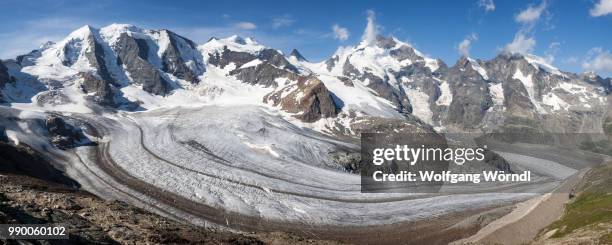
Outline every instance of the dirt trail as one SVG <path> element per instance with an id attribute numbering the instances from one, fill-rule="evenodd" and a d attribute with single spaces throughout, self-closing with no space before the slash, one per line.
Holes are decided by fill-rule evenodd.
<path id="1" fill-rule="evenodd" d="M 452 244 L 478 243 L 479 244 L 523 244 L 531 242 L 537 235 L 539 231 L 561 217 L 564 211 L 564 206 L 569 200 L 569 193 L 581 180 L 588 169 L 583 169 L 570 177 L 552 193 L 542 195 L 518 204 L 515 210 L 509 214 L 491 223 L 472 236 L 455 242 Z"/>

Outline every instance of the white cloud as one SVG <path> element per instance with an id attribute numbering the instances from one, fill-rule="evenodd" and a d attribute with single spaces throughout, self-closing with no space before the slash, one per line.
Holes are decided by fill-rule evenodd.
<path id="1" fill-rule="evenodd" d="M 484 8 L 485 12 L 494 11 L 496 7 L 493 1 L 494 0 L 479 0 L 478 2 L 478 6 Z"/>
<path id="2" fill-rule="evenodd" d="M 514 37 L 512 42 L 506 45 L 503 49 L 504 52 L 522 54 L 528 54 L 533 52 L 536 44 L 536 40 L 533 34 L 533 30 L 536 24 L 540 19 L 542 15 L 546 13 L 546 9 L 548 6 L 547 0 L 543 0 L 538 6 L 531 5 L 517 14 L 515 17 L 515 21 L 521 25 L 520 29 L 517 32 Z"/>
<path id="3" fill-rule="evenodd" d="M 591 49 L 588 53 L 587 57 L 582 64 L 582 68 L 587 71 L 602 72 L 612 72 L 612 55 L 609 50 L 604 50 L 600 47 Z"/>
<path id="4" fill-rule="evenodd" d="M 611 14 L 612 12 L 612 0 L 599 0 L 599 1 L 590 11 L 590 15 L 594 17 L 596 17 Z"/>
<path id="5" fill-rule="evenodd" d="M 545 57 L 544 57 L 547 63 L 551 64 L 554 62 L 555 58 L 556 55 L 560 48 L 561 44 L 560 42 L 551 42 L 548 47 L 545 53 Z"/>
<path id="6" fill-rule="evenodd" d="M 284 15 L 280 17 L 273 18 L 272 23 L 273 28 L 277 28 L 284 27 L 292 25 L 295 21 L 291 16 L 292 15 Z"/>
<path id="7" fill-rule="evenodd" d="M 254 23 L 250 22 L 239 22 L 234 25 L 237 28 L 245 30 L 253 30 L 257 28 L 257 27 Z"/>
<path id="8" fill-rule="evenodd" d="M 468 36 L 463 40 L 459 44 L 457 48 L 459 52 L 462 56 L 469 57 L 469 51 L 471 47 L 472 42 L 476 41 L 478 38 L 476 34 L 474 33 L 472 33 L 472 34 Z"/>
<path id="9" fill-rule="evenodd" d="M 533 52 L 534 46 L 535 48 L 536 40 L 532 37 L 527 37 L 523 32 L 519 31 L 515 36 L 512 42 L 506 45 L 504 49 L 505 52 L 512 53 L 525 54 Z"/>
<path id="10" fill-rule="evenodd" d="M 347 29 L 336 24 L 335 23 L 332 27 L 334 39 L 337 39 L 343 41 L 347 40 L 349 36 L 349 32 Z"/>
<path id="11" fill-rule="evenodd" d="M 545 53 L 544 51 L 544 58 L 546 61 L 546 63 L 552 64 L 555 60 L 555 54 L 556 56 L 558 51 L 559 53 L 559 47 L 561 47 L 561 43 L 559 42 L 553 42 L 548 45 L 548 50 L 547 48 Z"/>
<path id="12" fill-rule="evenodd" d="M 526 9 L 522 11 L 515 17 L 515 21 L 519 23 L 526 24 L 530 24 L 534 23 L 539 20 L 542 14 L 543 14 L 547 7 L 547 1 L 545 0 L 538 5 L 536 6 L 530 6 Z"/>
<path id="13" fill-rule="evenodd" d="M 364 32 L 362 38 L 367 44 L 371 44 L 375 41 L 377 34 L 377 27 L 375 23 L 375 12 L 371 10 L 368 10 L 367 13 L 368 17 L 367 18 L 367 24 Z"/>
<path id="14" fill-rule="evenodd" d="M 576 64 L 578 62 L 578 58 L 574 56 L 570 56 L 572 57 L 569 57 L 563 60 L 562 62 L 566 64 Z"/>

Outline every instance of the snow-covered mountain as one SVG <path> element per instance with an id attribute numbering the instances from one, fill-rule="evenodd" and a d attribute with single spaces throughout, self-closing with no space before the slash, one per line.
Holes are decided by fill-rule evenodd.
<path id="1" fill-rule="evenodd" d="M 377 128 L 390 120 L 426 130 L 430 127 L 443 131 L 484 131 L 526 129 L 557 132 L 601 132 L 608 113 L 608 96 L 611 88 L 610 81 L 593 74 L 575 74 L 563 72 L 536 56 L 503 53 L 488 61 L 463 57 L 450 68 L 440 60 L 428 57 L 409 44 L 392 37 L 377 36 L 370 40 L 364 40 L 355 46 L 341 47 L 327 60 L 317 63 L 310 62 L 295 49 L 288 56 L 277 50 L 263 45 L 250 38 L 235 36 L 223 39 L 213 38 L 199 46 L 188 39 L 167 30 L 147 30 L 130 25 L 114 24 L 98 29 L 85 25 L 57 43 L 48 43 L 28 54 L 4 61 L 0 68 L 1 99 L 8 105 L 19 108 L 84 112 L 104 110 L 144 110 L 181 105 L 214 104 L 244 104 L 265 106 L 278 109 L 287 117 L 299 119 L 307 126 L 327 133 L 355 135 L 365 128 Z"/>
<path id="2" fill-rule="evenodd" d="M 458 195 L 433 195 L 422 193 L 390 193 L 383 195 L 362 192 L 361 175 L 353 174 L 361 169 L 358 135 L 364 132 L 488 132 L 497 131 L 521 133 L 544 132 L 611 132 L 610 80 L 591 73 L 574 74 L 561 71 L 533 55 L 501 54 L 489 61 L 463 57 L 450 67 L 440 60 L 431 58 L 411 45 L 392 37 L 369 36 L 355 46 L 341 47 L 327 60 L 313 63 L 294 49 L 289 55 L 244 37 L 213 38 L 199 45 L 168 30 L 148 30 L 129 25 L 114 24 L 102 28 L 82 27 L 56 43 L 47 43 L 32 52 L 0 63 L 0 141 L 14 151 L 22 146 L 31 155 L 38 155 L 63 169 L 85 189 L 105 198 L 138 204 L 160 213 L 205 226 L 210 222 L 235 229 L 298 232 L 303 227 L 312 235 L 325 234 L 330 227 L 359 228 L 355 234 L 370 236 L 378 230 L 362 233 L 366 229 L 451 216 L 473 219 L 475 213 L 511 204 L 554 189 L 567 178 L 590 163 L 569 153 L 571 161 L 559 163 L 512 152 L 502 156 L 490 150 L 489 158 L 457 170 L 534 170 L 534 182 L 501 184 L 492 182 L 468 188 L 474 193 Z M 541 157 L 564 153 L 544 149 Z"/>

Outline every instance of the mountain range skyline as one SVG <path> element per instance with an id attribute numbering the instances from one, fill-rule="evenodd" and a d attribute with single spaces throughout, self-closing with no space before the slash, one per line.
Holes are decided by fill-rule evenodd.
<path id="1" fill-rule="evenodd" d="M 215 233 L 224 243 L 291 244 L 329 244 L 318 239 L 360 244 L 446 244 L 481 243 L 523 244 L 533 241 L 552 241 L 561 233 L 571 242 L 583 238 L 583 229 L 554 228 L 565 209 L 577 203 L 609 195 L 598 190 L 610 185 L 610 171 L 598 167 L 612 162 L 612 79 L 609 75 L 612 62 L 606 25 L 612 8 L 612 0 L 593 2 L 539 0 L 527 2 L 488 0 L 407 3 L 339 2 L 240 3 L 234 2 L 101 2 L 81 3 L 69 1 L 7 2 L 8 16 L 0 16 L 0 53 L 9 59 L 0 59 L 0 184 L 0 223 L 25 224 L 66 224 L 70 243 L 179 243 L 216 243 Z M 378 149 L 413 145 L 426 155 L 444 153 L 442 161 L 396 159 L 379 166 L 370 158 Z M 390 177 L 407 171 L 443 177 L 397 185 Z M 611 227 L 609 220 L 584 216 L 584 228 Z M 469 181 L 475 174 L 507 176 L 507 180 Z M 467 4 L 481 15 L 472 22 L 463 22 Z M 35 184 L 35 194 L 17 185 L 32 184 L 32 178 L 52 183 Z M 74 195 L 57 196 L 56 184 L 65 185 Z M 170 218 L 190 230 L 172 228 L 161 217 Z M 581 190 L 583 183 L 597 183 L 592 194 Z M 592 241 L 609 239 L 593 230 Z M 484 158 L 469 159 L 482 147 Z M 452 161 L 458 154 L 466 158 L 462 164 Z M 607 199 L 597 202 L 601 209 L 609 207 Z M 137 207 L 159 215 L 154 217 L 131 207 Z M 376 185 L 378 173 L 389 178 Z M 576 53 L 574 65 L 563 62 Z M 527 181 L 512 179 L 526 172 Z M 108 219 L 108 213 L 128 219 Z M 562 9 L 573 10 L 569 20 Z M 130 210 L 117 212 L 119 206 Z"/>
<path id="2" fill-rule="evenodd" d="M 155 12 L 162 8 L 167 13 L 157 21 L 139 20 L 137 13 L 127 18 L 126 11 L 116 11 L 103 18 L 91 13 L 92 7 L 68 2 L 51 7 L 44 17 L 23 15 L 28 20 L 18 25 L 1 24 L 7 31 L 0 36 L 13 36 L 0 42 L 4 47 L 0 52 L 0 58 L 9 59 L 28 52 L 46 41 L 58 41 L 80 26 L 87 25 L 98 27 L 106 26 L 112 23 L 128 23 L 148 29 L 169 29 L 201 45 L 212 37 L 224 38 L 233 35 L 252 37 L 267 46 L 279 49 L 287 54 L 294 48 L 311 61 L 317 62 L 327 59 L 341 47 L 354 44 L 363 38 L 364 18 L 370 21 L 373 31 L 386 36 L 393 36 L 410 44 L 432 58 L 439 58 L 449 65 L 453 64 L 463 55 L 485 60 L 490 59 L 507 50 L 538 55 L 560 69 L 577 73 L 595 71 L 602 76 L 609 77 L 611 72 L 610 38 L 602 27 L 609 23 L 610 15 L 605 12 L 607 3 L 569 3 L 548 1 L 511 4 L 503 2 L 483 1 L 451 3 L 456 6 L 454 14 L 444 13 L 449 19 L 455 18 L 456 28 L 441 29 L 440 26 L 448 26 L 448 20 L 440 20 L 437 12 L 429 12 L 429 17 L 412 13 L 409 6 L 397 3 L 397 10 L 387 9 L 389 5 L 379 8 L 376 4 L 359 2 L 343 9 L 351 16 L 340 13 L 315 20 L 304 18 L 287 6 L 276 5 L 270 2 L 262 5 L 271 6 L 269 15 L 248 14 L 249 18 L 243 18 L 238 8 L 219 8 L 212 4 L 205 4 L 219 13 L 204 16 L 192 14 L 185 5 L 194 5 L 194 9 L 205 7 L 192 3 L 170 8 L 161 3 L 152 3 L 145 6 L 141 3 L 126 5 L 126 10 L 138 7 L 148 12 Z M 55 18 L 60 12 L 55 8 L 82 9 L 81 13 Z M 118 9 L 118 4 L 108 0 L 95 6 L 100 9 Z M 329 9 L 320 9 L 325 12 L 341 9 L 340 4 L 331 2 Z M 579 8 L 585 11 L 572 11 L 570 17 L 565 9 Z M 186 12 L 179 17 L 164 21 L 182 11 Z M 424 3 L 410 3 L 422 10 Z M 589 36 L 588 40 L 580 40 L 581 33 Z M 74 18 L 84 13 L 90 13 L 87 17 Z M 597 5 L 603 5 L 602 10 L 596 13 Z M 568 18 L 572 20 L 571 26 L 565 23 Z M 320 6 L 320 2 L 308 8 Z M 15 6 L 18 14 L 21 6 Z M 398 16 L 402 9 L 406 14 Z M 17 33 L 21 33 L 21 37 L 14 37 Z M 464 14 L 458 6 L 463 6 Z M 417 23 L 422 27 L 416 28 Z"/>

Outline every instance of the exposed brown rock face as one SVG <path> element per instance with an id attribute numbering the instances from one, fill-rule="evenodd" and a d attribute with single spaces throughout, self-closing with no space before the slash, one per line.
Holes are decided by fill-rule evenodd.
<path id="1" fill-rule="evenodd" d="M 275 91 L 267 95 L 263 99 L 264 102 L 270 102 L 276 106 L 280 106 L 284 111 L 296 114 L 295 117 L 305 122 L 313 122 L 322 118 L 335 117 L 341 107 L 332 94 L 319 79 L 314 76 L 305 76 L 299 73 L 298 69 L 294 66 L 279 52 L 273 49 L 263 49 L 258 53 L 254 54 L 243 52 L 238 52 L 230 50 L 225 46 L 222 51 L 210 55 L 209 63 L 223 68 L 231 63 L 235 64 L 237 68 L 229 72 L 229 75 L 233 76 L 245 83 L 253 85 L 276 88 Z M 238 68 L 245 64 L 258 58 L 262 62 L 256 65 L 243 68 Z M 284 79 L 285 83 L 279 85 L 279 79 Z"/>
<path id="2" fill-rule="evenodd" d="M 321 81 L 315 77 L 310 76 L 306 77 L 300 76 L 296 85 L 287 87 L 265 97 L 263 101 L 272 101 L 274 105 L 280 105 L 282 109 L 290 113 L 296 113 L 296 119 L 297 118 L 305 122 L 313 122 L 323 118 L 336 117 L 339 110 L 339 105 L 337 104 L 329 91 Z M 283 93 L 289 92 L 290 91 L 288 95 L 281 97 Z"/>

